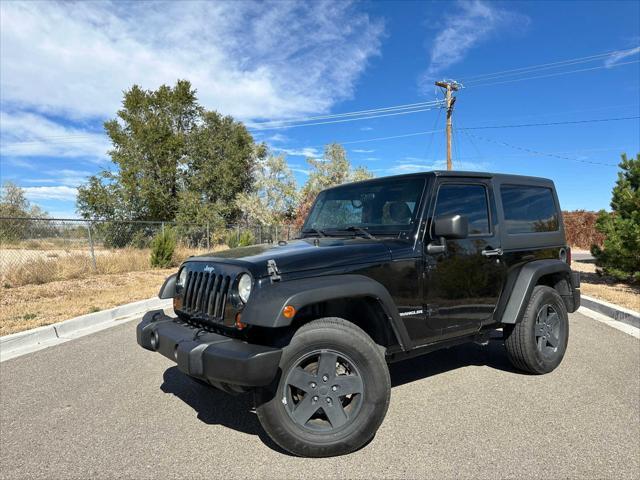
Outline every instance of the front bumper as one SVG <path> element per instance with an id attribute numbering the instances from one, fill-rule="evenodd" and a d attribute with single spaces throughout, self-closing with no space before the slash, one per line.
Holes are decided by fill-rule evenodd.
<path id="1" fill-rule="evenodd" d="M 168 316 L 161 310 L 146 313 L 136 330 L 137 343 L 145 349 L 158 352 L 176 363 L 179 369 L 190 376 L 205 380 L 214 385 L 229 390 L 239 390 L 234 386 L 245 387 L 255 387 L 269 385 L 277 375 L 282 351 L 276 348 L 253 344 L 196 328 Z"/>

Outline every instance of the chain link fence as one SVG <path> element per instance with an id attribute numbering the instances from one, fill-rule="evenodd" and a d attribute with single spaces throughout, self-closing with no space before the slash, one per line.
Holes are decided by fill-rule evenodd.
<path id="1" fill-rule="evenodd" d="M 138 271 L 150 268 L 149 259 L 153 237 L 167 229 L 172 229 L 176 236 L 177 244 L 174 259 L 176 265 L 190 255 L 212 252 L 234 247 L 291 240 L 299 236 L 299 231 L 292 225 L 241 225 L 179 224 L 172 222 L 132 221 L 106 221 L 73 219 L 0 217 L 0 278 L 4 287 L 44 283 L 56 280 L 79 278 L 93 274 Z"/>

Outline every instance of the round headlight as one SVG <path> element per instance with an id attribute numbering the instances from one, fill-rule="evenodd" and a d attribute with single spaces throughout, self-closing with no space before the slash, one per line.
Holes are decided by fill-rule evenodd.
<path id="1" fill-rule="evenodd" d="M 179 274 L 176 282 L 176 286 L 182 288 L 185 286 L 187 275 L 187 269 L 183 268 Z"/>
<path id="2" fill-rule="evenodd" d="M 243 273 L 240 277 L 238 283 L 238 294 L 241 300 L 246 303 L 250 295 L 252 287 L 252 280 L 250 274 Z"/>

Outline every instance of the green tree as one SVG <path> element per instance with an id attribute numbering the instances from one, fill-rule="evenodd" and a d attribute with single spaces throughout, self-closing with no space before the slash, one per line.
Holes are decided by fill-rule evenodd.
<path id="1" fill-rule="evenodd" d="M 29 217 L 30 203 L 26 197 L 23 189 L 12 182 L 5 182 L 0 192 L 0 216 L 5 217 Z"/>
<path id="2" fill-rule="evenodd" d="M 294 176 L 288 166 L 285 157 L 270 155 L 265 159 L 256 163 L 253 174 L 255 181 L 253 190 L 249 192 L 241 192 L 236 198 L 236 207 L 243 212 L 244 219 L 249 223 L 258 223 L 264 225 L 273 225 L 284 222 L 292 218 L 298 201 L 298 193 Z"/>
<path id="3" fill-rule="evenodd" d="M 31 204 L 26 197 L 24 190 L 12 182 L 5 182 L 0 190 L 0 217 L 15 217 L 23 218 L 20 220 L 7 218 L 7 219 L 0 221 L 0 241 L 4 242 L 20 240 L 26 238 L 30 235 L 41 236 L 50 230 L 50 226 L 48 221 L 35 222 L 27 219 L 42 218 L 48 218 L 48 213 L 36 205 Z"/>
<path id="4" fill-rule="evenodd" d="M 619 166 L 621 170 L 618 174 L 618 179 L 612 191 L 611 212 L 600 211 L 596 224 L 597 230 L 604 234 L 605 238 L 603 248 L 594 245 L 591 250 L 596 259 L 596 265 L 601 268 L 602 273 L 609 275 L 618 279 L 640 283 L 640 153 L 635 158 L 629 158 L 624 153 Z"/>
<path id="5" fill-rule="evenodd" d="M 231 222 L 240 214 L 233 201 L 238 193 L 248 190 L 251 185 L 251 172 L 257 151 L 253 139 L 244 126 L 230 117 L 206 110 L 198 104 L 196 92 L 188 81 L 179 80 L 174 87 L 164 85 L 154 91 L 144 90 L 136 85 L 124 93 L 122 107 L 115 118 L 104 123 L 105 129 L 113 145 L 109 154 L 115 167 L 90 178 L 87 183 L 79 188 L 77 209 L 84 218 L 179 221 L 188 222 L 204 221 Z"/>
<path id="6" fill-rule="evenodd" d="M 353 169 L 347 157 L 346 152 L 343 146 L 336 143 L 325 145 L 323 159 L 308 158 L 307 161 L 311 167 L 311 171 L 309 177 L 300 194 L 301 200 L 296 213 L 296 224 L 301 227 L 317 195 L 322 190 L 334 186 L 349 182 L 365 180 L 373 177 L 372 173 L 364 167 L 358 167 Z"/>

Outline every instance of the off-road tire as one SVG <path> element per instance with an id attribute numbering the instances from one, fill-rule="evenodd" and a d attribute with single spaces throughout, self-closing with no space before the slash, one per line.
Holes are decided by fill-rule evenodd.
<path id="1" fill-rule="evenodd" d="M 268 387 L 256 390 L 256 409 L 259 420 L 268 435 L 282 448 L 296 455 L 310 457 L 323 457 L 341 455 L 357 450 L 371 440 L 384 419 L 389 405 L 391 384 L 388 369 L 382 349 L 361 329 L 348 321 L 338 318 L 322 318 L 304 325 L 296 332 L 288 346 L 284 348 L 280 364 L 280 376 Z M 360 378 L 361 393 L 342 397 L 340 408 L 343 413 L 350 407 L 350 417 L 338 428 L 334 428 L 334 423 L 322 407 L 325 401 L 330 409 L 331 379 L 325 380 L 320 370 L 332 364 L 335 353 L 340 360 L 332 366 L 334 372 L 339 371 L 342 359 L 347 359 Z M 317 362 L 308 367 L 318 381 L 315 389 L 323 388 L 323 394 L 318 389 L 318 397 L 313 393 L 304 393 L 303 399 L 312 394 L 307 400 L 318 399 L 318 408 L 308 421 L 296 419 L 293 410 L 302 405 L 302 400 L 291 401 L 292 392 L 302 393 L 286 381 L 300 370 L 305 358 L 312 358 L 317 355 Z M 324 431 L 309 430 L 312 422 L 324 422 L 330 430 Z M 320 356 L 324 353 L 332 360 L 324 363 Z M 354 402 L 345 408 L 341 406 L 346 402 Z M 346 379 L 340 374 L 335 379 Z M 310 385 L 316 385 L 308 376 Z M 336 401 L 339 397 L 333 396 L 331 400 Z M 309 409 L 314 409 L 315 401 Z"/>
<path id="2" fill-rule="evenodd" d="M 561 363 L 567 348 L 569 333 L 569 327 L 568 316 L 564 302 L 556 290 L 550 287 L 538 285 L 534 288 L 522 321 L 514 325 L 505 326 L 504 330 L 505 340 L 505 345 L 509 359 L 515 368 L 533 374 L 543 374 L 551 372 Z M 550 317 L 549 312 L 553 312 L 558 318 L 547 322 L 543 320 Z M 551 339 L 557 344 L 554 348 L 548 343 Z"/>

